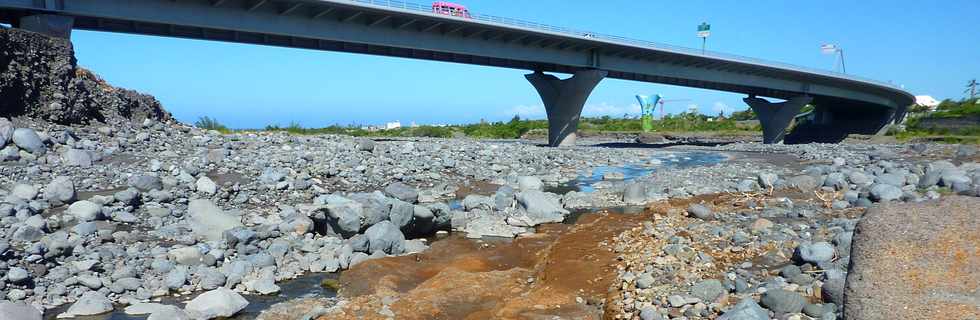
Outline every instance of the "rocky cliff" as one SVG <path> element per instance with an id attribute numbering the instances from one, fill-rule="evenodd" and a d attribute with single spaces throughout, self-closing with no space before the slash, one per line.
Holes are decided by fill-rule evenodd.
<path id="1" fill-rule="evenodd" d="M 66 40 L 54 38 L 23 30 L 0 28 L 0 117 L 26 116 L 61 124 L 76 124 L 96 122 L 115 124 L 122 122 L 140 122 L 147 118 L 163 121 L 172 120 L 171 116 L 154 97 L 131 90 L 113 87 L 89 71 L 78 66 L 71 43 Z"/>

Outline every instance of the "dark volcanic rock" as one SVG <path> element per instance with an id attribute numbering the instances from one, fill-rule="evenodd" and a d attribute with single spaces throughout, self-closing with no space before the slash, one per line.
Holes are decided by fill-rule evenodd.
<path id="1" fill-rule="evenodd" d="M 95 121 L 112 123 L 124 120 L 140 122 L 147 118 L 157 120 L 168 120 L 173 119 L 152 96 L 129 90 L 112 87 L 92 73 L 77 66 L 71 42 L 19 29 L 0 29 L 0 117 L 28 116 L 61 124 L 75 124 Z"/>

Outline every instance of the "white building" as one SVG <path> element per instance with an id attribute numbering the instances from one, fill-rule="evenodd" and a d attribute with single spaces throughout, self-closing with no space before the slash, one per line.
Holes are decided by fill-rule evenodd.
<path id="1" fill-rule="evenodd" d="M 932 97 L 928 95 L 915 95 L 916 104 L 922 106 L 929 107 L 930 111 L 934 111 L 936 107 L 941 103 Z"/>
<path id="2" fill-rule="evenodd" d="M 397 129 L 402 127 L 401 122 L 397 120 L 393 122 L 389 122 L 385 124 L 385 129 L 388 130 Z"/>

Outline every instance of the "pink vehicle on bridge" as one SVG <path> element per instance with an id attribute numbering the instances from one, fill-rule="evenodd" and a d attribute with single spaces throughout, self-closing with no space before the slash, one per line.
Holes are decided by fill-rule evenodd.
<path id="1" fill-rule="evenodd" d="M 432 3 L 432 10 L 434 13 L 447 15 L 466 18 L 472 18 L 468 10 L 465 6 L 459 4 L 448 2 L 439 1 Z"/>

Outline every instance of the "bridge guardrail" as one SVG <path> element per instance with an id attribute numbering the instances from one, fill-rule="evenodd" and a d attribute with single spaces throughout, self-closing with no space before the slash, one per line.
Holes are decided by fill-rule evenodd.
<path id="1" fill-rule="evenodd" d="M 704 51 L 692 48 L 624 37 L 550 25 L 517 19 L 483 14 L 477 14 L 471 13 L 471 19 L 479 21 L 536 30 L 545 31 L 582 38 L 588 40 L 596 40 L 662 50 L 667 50 L 684 54 L 729 60 L 791 70 L 818 74 L 826 76 L 872 83 L 882 86 L 902 90 L 904 90 L 893 84 L 869 78 L 827 70 L 801 66 L 783 62 L 773 61 L 714 51 Z M 378 6 L 432 14 L 431 5 L 425 5 L 409 2 L 394 0 L 346 0 L 351 2 L 368 4 Z"/>

